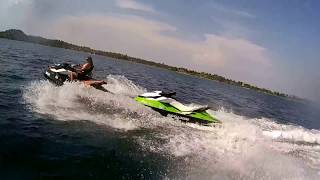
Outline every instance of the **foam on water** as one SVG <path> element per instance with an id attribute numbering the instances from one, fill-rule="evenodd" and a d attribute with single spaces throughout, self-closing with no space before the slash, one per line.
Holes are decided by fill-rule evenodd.
<path id="1" fill-rule="evenodd" d="M 108 84 L 105 87 L 112 92 L 116 94 L 118 94 L 130 96 L 136 96 L 145 92 L 146 92 L 146 89 L 145 89 L 134 84 L 134 83 L 123 76 L 108 75 L 107 80 Z"/>
<path id="2" fill-rule="evenodd" d="M 46 81 L 35 81 L 25 88 L 23 98 L 32 110 L 40 114 L 44 114 L 53 116 L 58 120 L 88 120 L 100 124 L 105 124 L 119 129 L 130 130 L 138 127 L 132 122 L 139 117 L 148 117 L 153 112 L 138 104 L 131 98 L 122 94 L 121 90 L 116 91 L 117 95 L 107 93 L 91 88 L 87 88 L 81 83 L 67 83 L 63 86 L 57 87 Z M 111 88 L 112 90 L 116 90 L 120 83 L 118 82 L 129 81 L 121 76 L 117 79 L 110 77 L 112 83 L 109 83 L 107 88 Z M 140 89 L 136 86 L 129 86 L 125 86 L 127 89 L 126 93 L 130 92 L 131 95 L 140 93 L 144 89 Z"/>
<path id="3" fill-rule="evenodd" d="M 201 179 L 213 178 L 222 179 L 319 179 L 320 165 L 320 146 L 314 141 L 320 134 L 318 131 L 304 129 L 299 126 L 278 124 L 269 119 L 264 118 L 260 119 L 250 119 L 222 109 L 218 111 L 210 111 L 210 113 L 219 119 L 224 123 L 220 126 L 214 127 L 206 127 L 193 124 L 175 124 L 166 130 L 162 129 L 154 139 L 149 139 L 141 138 L 138 140 L 142 146 L 148 147 L 148 150 L 165 154 L 178 158 L 185 158 L 185 163 L 182 168 L 186 168 L 188 177 L 192 179 L 200 178 Z M 302 133 L 302 135 L 293 136 L 285 141 L 280 138 L 268 137 L 266 127 L 269 127 L 269 131 L 275 130 L 286 134 L 286 130 L 281 131 L 280 127 L 286 129 L 290 129 L 295 132 Z M 299 136 L 306 136 L 309 138 L 302 138 Z"/>
<path id="4" fill-rule="evenodd" d="M 183 169 L 188 178 L 193 179 L 197 178 L 204 179 L 320 179 L 320 147 L 319 143 L 320 131 L 310 130 L 297 126 L 280 124 L 270 119 L 265 118 L 257 119 L 252 119 L 229 112 L 223 109 L 216 111 L 209 110 L 209 113 L 216 117 L 224 123 L 220 126 L 214 127 L 206 127 L 195 124 L 187 124 L 164 117 L 134 101 L 131 97 L 147 91 L 122 76 L 108 76 L 106 88 L 116 94 L 105 93 L 93 88 L 86 88 L 80 83 L 68 83 L 61 87 L 56 87 L 45 81 L 33 82 L 24 90 L 24 99 L 30 106 L 31 110 L 40 114 L 48 114 L 59 120 L 88 120 L 99 124 L 103 124 L 118 129 L 130 130 L 142 128 L 152 129 L 152 138 L 142 135 L 135 138 L 144 151 L 150 151 L 176 159 L 183 159 L 183 164 L 177 167 Z"/>

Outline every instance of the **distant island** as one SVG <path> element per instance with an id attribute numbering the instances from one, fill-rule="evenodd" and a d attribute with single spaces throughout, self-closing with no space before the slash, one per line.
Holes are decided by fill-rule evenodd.
<path id="1" fill-rule="evenodd" d="M 213 80 L 220 82 L 245 88 L 251 89 L 268 94 L 277 96 L 286 97 L 291 97 L 296 99 L 300 99 L 294 96 L 290 96 L 286 94 L 255 86 L 244 82 L 228 79 L 222 76 L 217 75 L 204 72 L 199 72 L 180 67 L 175 67 L 167 65 L 163 63 L 158 63 L 151 61 L 146 60 L 139 58 L 129 56 L 125 54 L 110 52 L 99 50 L 92 49 L 88 47 L 76 45 L 59 40 L 55 40 L 43 38 L 43 37 L 27 35 L 22 31 L 17 29 L 11 29 L 4 31 L 0 32 L 0 38 L 10 39 L 13 40 L 22 41 L 39 44 L 53 47 L 62 48 L 90 53 L 100 55 L 117 59 L 129 61 L 148 65 L 170 70 L 173 71 L 203 78 Z"/>

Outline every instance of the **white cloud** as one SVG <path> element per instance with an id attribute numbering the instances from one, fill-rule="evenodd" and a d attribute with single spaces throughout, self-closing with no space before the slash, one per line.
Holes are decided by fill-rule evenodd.
<path id="1" fill-rule="evenodd" d="M 31 0 L 0 0 L 1 6 L 3 8 L 8 8 L 12 6 L 17 5 L 22 3 L 31 2 Z"/>
<path id="2" fill-rule="evenodd" d="M 20 25 L 23 24 L 25 17 L 29 15 L 30 13 L 30 5 L 32 4 L 32 0 L 0 0 L 0 30 L 4 30 L 12 28 L 19 28 Z"/>
<path id="3" fill-rule="evenodd" d="M 147 5 L 142 3 L 137 2 L 133 0 L 116 0 L 116 5 L 121 8 L 126 9 L 128 9 L 142 11 L 154 13 L 156 12 L 153 7 Z"/>
<path id="4" fill-rule="evenodd" d="M 177 66 L 184 66 L 193 69 L 221 74 L 233 79 L 253 82 L 260 85 L 261 79 L 267 78 L 271 65 L 271 61 L 268 56 L 266 49 L 245 39 L 224 37 L 213 34 L 206 34 L 204 41 L 191 41 L 171 36 L 165 35 L 164 32 L 176 32 L 176 27 L 168 24 L 143 18 L 136 16 L 117 16 L 95 15 L 76 17 L 68 16 L 51 23 L 51 26 L 41 26 L 51 28 L 38 30 L 38 28 L 28 30 L 37 34 L 50 35 L 54 38 L 58 38 L 78 44 L 86 45 L 100 49 L 124 53 L 134 56 L 144 58 Z"/>
<path id="5" fill-rule="evenodd" d="M 213 4 L 212 6 L 214 9 L 223 13 L 235 16 L 244 18 L 253 19 L 257 17 L 253 14 L 246 11 L 235 9 L 228 7 L 223 6 L 220 4 Z"/>

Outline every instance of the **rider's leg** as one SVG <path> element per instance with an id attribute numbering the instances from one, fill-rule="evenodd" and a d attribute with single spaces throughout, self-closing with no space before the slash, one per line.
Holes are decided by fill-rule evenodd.
<path id="1" fill-rule="evenodd" d="M 71 72 L 69 75 L 70 79 L 70 81 L 72 81 L 76 79 L 77 79 L 77 74 L 75 72 Z"/>

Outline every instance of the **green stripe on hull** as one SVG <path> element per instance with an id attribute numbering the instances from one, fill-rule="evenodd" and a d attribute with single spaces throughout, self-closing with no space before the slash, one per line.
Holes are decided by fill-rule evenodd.
<path id="1" fill-rule="evenodd" d="M 147 106 L 161 110 L 169 113 L 178 114 L 185 117 L 189 117 L 203 121 L 207 123 L 221 123 L 220 121 L 214 118 L 209 114 L 205 111 L 201 112 L 193 112 L 190 114 L 185 114 L 171 105 L 167 103 L 160 102 L 155 100 L 151 100 L 143 97 L 139 97 L 139 96 L 135 98 L 136 101 L 141 103 Z"/>

